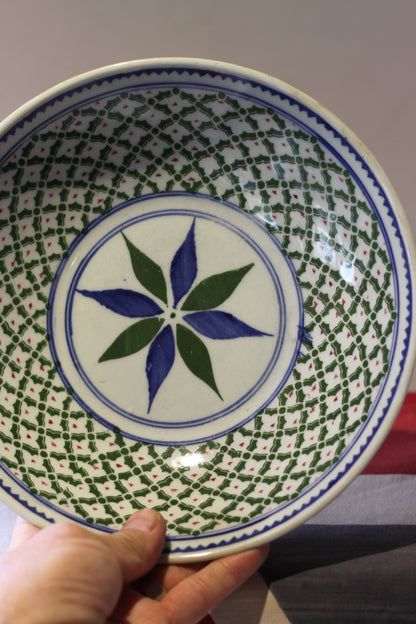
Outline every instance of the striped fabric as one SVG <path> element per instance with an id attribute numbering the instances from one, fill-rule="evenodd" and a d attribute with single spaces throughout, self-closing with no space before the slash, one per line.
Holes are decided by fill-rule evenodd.
<path id="1" fill-rule="evenodd" d="M 416 393 L 409 393 L 392 430 L 379 451 L 365 470 L 339 497 L 309 522 L 273 543 L 270 557 L 261 572 L 287 618 L 293 624 L 395 624 L 416 623 Z"/>

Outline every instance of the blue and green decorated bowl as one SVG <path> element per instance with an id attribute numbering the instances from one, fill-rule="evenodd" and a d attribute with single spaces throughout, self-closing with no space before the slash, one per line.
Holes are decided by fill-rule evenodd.
<path id="1" fill-rule="evenodd" d="M 66 519 L 105 532 L 117 530 L 136 509 L 151 507 L 164 514 L 168 529 L 164 558 L 179 561 L 212 558 L 270 541 L 309 518 L 333 498 L 362 470 L 389 431 L 404 397 L 414 361 L 414 251 L 404 213 L 386 177 L 371 154 L 344 124 L 313 100 L 283 82 L 254 71 L 218 62 L 186 59 L 156 59 L 121 64 L 96 70 L 62 83 L 26 104 L 0 125 L 0 496 L 17 512 L 38 525 Z"/>

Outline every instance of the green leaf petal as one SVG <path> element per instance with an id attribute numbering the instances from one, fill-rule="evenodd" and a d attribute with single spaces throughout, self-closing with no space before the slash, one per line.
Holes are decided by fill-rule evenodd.
<path id="1" fill-rule="evenodd" d="M 126 243 L 129 252 L 134 273 L 137 279 L 147 290 L 167 304 L 167 291 L 165 279 L 161 267 L 129 241 L 122 231 L 122 235 Z"/>
<path id="2" fill-rule="evenodd" d="M 223 400 L 216 384 L 212 368 L 211 360 L 207 349 L 201 339 L 194 334 L 191 330 L 178 323 L 176 333 L 178 350 L 185 364 L 192 373 L 204 382 Z"/>
<path id="3" fill-rule="evenodd" d="M 108 348 L 99 359 L 99 362 L 122 358 L 137 352 L 146 346 L 156 336 L 162 325 L 165 319 L 155 318 L 148 318 L 139 321 L 132 325 L 122 332 Z"/>
<path id="4" fill-rule="evenodd" d="M 253 263 L 237 269 L 213 275 L 203 280 L 190 292 L 183 305 L 181 310 L 188 311 L 207 310 L 217 307 L 230 297 L 240 282 L 247 273 L 254 265 Z"/>

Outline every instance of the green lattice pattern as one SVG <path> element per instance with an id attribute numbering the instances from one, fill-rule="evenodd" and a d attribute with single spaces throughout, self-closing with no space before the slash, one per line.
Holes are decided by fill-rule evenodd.
<path id="1" fill-rule="evenodd" d="M 316 139 L 275 112 L 222 92 L 161 88 L 114 95 L 69 112 L 33 136 L 4 163 L 0 171 L 1 298 L 0 418 L 1 462 L 33 492 L 57 506 L 92 523 L 113 526 L 123 523 L 133 509 L 151 505 L 165 514 L 171 534 L 195 534 L 245 522 L 297 496 L 335 462 L 365 419 L 387 368 L 395 315 L 391 269 L 378 221 L 349 174 Z M 307 338 L 290 380 L 272 405 L 247 425 L 218 440 L 187 448 L 161 447 L 133 441 L 103 427 L 80 408 L 61 383 L 50 357 L 45 321 L 49 290 L 56 270 L 71 243 L 93 219 L 132 197 L 170 191 L 200 193 L 233 203 L 261 219 L 270 233 L 277 237 L 296 268 L 304 300 Z M 181 467 L 175 458 L 197 452 L 206 460 L 197 468 Z"/>

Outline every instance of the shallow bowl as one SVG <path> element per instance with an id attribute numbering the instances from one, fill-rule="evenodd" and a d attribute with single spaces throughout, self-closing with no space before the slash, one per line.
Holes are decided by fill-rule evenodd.
<path id="1" fill-rule="evenodd" d="M 211 61 L 184 59 L 160 59 L 132 62 L 96 70 L 60 84 L 23 106 L 0 125 L 0 370 L 0 476 L 2 500 L 37 525 L 67 519 L 106 533 L 118 529 L 137 508 L 151 507 L 160 511 L 168 522 L 164 558 L 177 561 L 212 558 L 270 541 L 308 519 L 338 494 L 364 467 L 386 436 L 401 405 L 411 373 L 415 348 L 412 324 L 414 253 L 403 211 L 387 179 L 372 155 L 343 123 L 310 98 L 278 80 L 248 69 Z"/>

